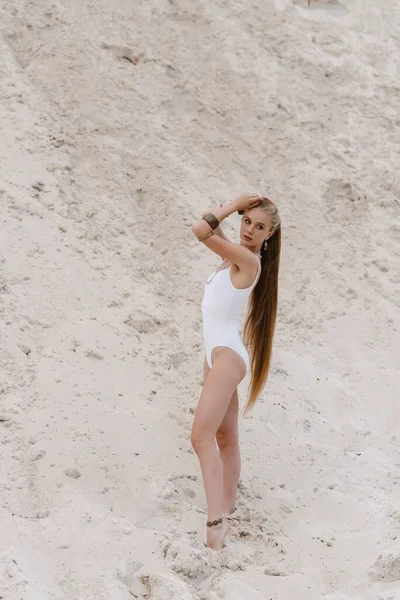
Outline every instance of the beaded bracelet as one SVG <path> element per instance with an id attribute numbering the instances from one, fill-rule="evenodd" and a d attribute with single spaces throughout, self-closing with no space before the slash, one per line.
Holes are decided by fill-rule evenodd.
<path id="1" fill-rule="evenodd" d="M 211 527 L 216 526 L 222 523 L 223 521 L 223 517 L 220 518 L 220 519 L 212 521 L 208 521 L 207 523 L 207 527 Z"/>

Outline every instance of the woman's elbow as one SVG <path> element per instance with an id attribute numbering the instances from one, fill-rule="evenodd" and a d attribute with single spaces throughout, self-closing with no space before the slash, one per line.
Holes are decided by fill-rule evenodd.
<path id="1" fill-rule="evenodd" d="M 192 231 L 195 236 L 198 237 L 200 236 L 200 228 L 201 224 L 198 222 L 194 222 L 196 223 L 192 224 Z"/>

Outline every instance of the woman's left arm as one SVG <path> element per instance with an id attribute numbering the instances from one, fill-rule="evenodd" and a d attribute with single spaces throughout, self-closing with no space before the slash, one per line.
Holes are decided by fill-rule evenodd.
<path id="1" fill-rule="evenodd" d="M 225 234 L 221 226 L 219 225 L 214 231 L 214 235 L 216 235 L 223 239 L 230 241 L 229 240 L 229 239 Z M 203 217 L 214 209 L 210 209 L 202 213 L 202 217 Z M 222 204 L 219 205 L 222 206 Z"/>
<path id="2" fill-rule="evenodd" d="M 240 210 L 247 210 L 258 205 L 261 201 L 260 195 L 244 193 L 232 201 L 224 204 L 221 204 L 212 209 L 203 213 L 202 219 L 193 224 L 192 231 L 199 240 L 206 239 L 208 234 L 216 233 L 223 239 L 228 239 L 223 235 L 221 236 L 217 230 L 220 223 L 223 220 L 231 214 Z M 215 225 L 211 228 L 210 223 L 203 218 L 210 214 L 216 220 Z"/>
<path id="3" fill-rule="evenodd" d="M 259 204 L 261 200 L 259 196 L 247 194 L 243 194 L 234 201 L 215 207 L 212 213 L 205 213 L 201 220 L 193 224 L 192 229 L 194 234 L 203 244 L 222 258 L 229 260 L 240 268 L 254 268 L 256 262 L 258 268 L 258 262 L 253 253 L 239 244 L 235 244 L 226 239 L 214 234 L 222 220 L 234 212 L 248 209 Z"/>
<path id="4" fill-rule="evenodd" d="M 226 218 L 232 214 L 237 211 L 236 201 L 231 201 L 208 210 L 203 213 L 202 217 L 210 213 L 216 217 L 220 223 Z M 210 232 L 210 226 L 203 218 L 193 224 L 192 229 L 193 232 L 198 239 Z M 217 229 L 214 229 L 214 233 L 217 233 Z"/>

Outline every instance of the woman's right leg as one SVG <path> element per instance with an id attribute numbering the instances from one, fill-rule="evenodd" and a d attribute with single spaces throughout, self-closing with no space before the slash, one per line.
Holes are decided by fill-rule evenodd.
<path id="1" fill-rule="evenodd" d="M 232 397 L 226 413 L 222 422 L 216 434 L 216 438 L 223 467 L 223 513 L 229 515 L 235 510 L 236 497 L 241 468 L 241 463 L 239 445 L 239 431 L 238 426 L 239 404 L 237 388 Z M 204 380 L 205 381 L 210 370 L 205 359 L 203 368 Z"/>
<path id="2" fill-rule="evenodd" d="M 209 521 L 219 520 L 223 513 L 223 466 L 216 442 L 217 431 L 223 421 L 235 390 L 245 374 L 245 365 L 243 360 L 236 352 L 223 347 L 213 351 L 213 366 L 204 383 L 198 406 L 196 411 L 192 429 L 192 444 L 200 462 L 207 500 L 208 516 Z M 222 523 L 219 527 L 209 527 L 207 533 L 207 544 L 216 549 L 221 548 L 226 532 L 226 524 Z"/>

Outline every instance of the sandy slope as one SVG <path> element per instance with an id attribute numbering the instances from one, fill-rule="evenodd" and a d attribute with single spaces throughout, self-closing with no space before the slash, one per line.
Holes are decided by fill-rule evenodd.
<path id="1" fill-rule="evenodd" d="M 132 597 L 159 600 L 345 600 L 400 599 L 399 355 L 400 253 L 398 152 L 400 139 L 399 41 L 400 9 L 396 0 L 380 3 L 357 0 L 313 2 L 309 9 L 305 0 L 232 1 L 150 0 L 99 2 L 16 0 L 0 7 L 1 182 L 0 289 L 1 333 L 0 380 L 0 597 L 9 600 L 127 600 Z M 243 475 L 238 512 L 226 547 L 220 554 L 208 551 L 202 544 L 205 502 L 197 462 L 189 443 L 191 416 L 201 389 L 202 352 L 200 309 L 203 280 L 217 261 L 192 239 L 190 224 L 200 211 L 245 190 L 265 190 L 280 203 L 284 226 L 280 310 L 271 383 L 250 418 L 242 421 Z M 239 219 L 232 217 L 224 229 L 234 237 Z"/>

